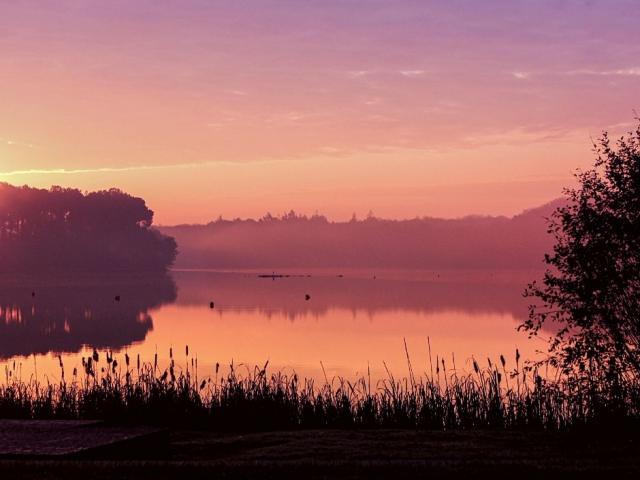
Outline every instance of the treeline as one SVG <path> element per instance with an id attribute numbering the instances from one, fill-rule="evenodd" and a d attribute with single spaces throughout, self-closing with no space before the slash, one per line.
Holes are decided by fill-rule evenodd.
<path id="1" fill-rule="evenodd" d="M 176 266 L 187 268 L 307 268 L 311 267 L 376 268 L 533 268 L 541 266 L 544 253 L 551 248 L 552 240 L 547 231 L 545 217 L 554 210 L 556 201 L 539 208 L 527 211 L 514 217 L 469 217 L 458 219 L 419 218 L 408 220 L 391 220 L 379 219 L 371 215 L 361 221 L 355 218 L 346 222 L 333 222 L 320 215 L 306 217 L 291 212 L 280 217 L 269 215 L 257 220 L 247 219 L 226 220 L 221 218 L 206 225 L 184 225 L 161 228 L 164 233 L 174 236 L 180 245 L 180 254 Z"/>
<path id="2" fill-rule="evenodd" d="M 0 182 L 0 271 L 10 272 L 17 271 L 66 270 L 99 271 L 163 271 L 172 264 L 176 257 L 177 247 L 175 240 L 152 228 L 153 213 L 141 198 L 134 197 L 116 189 L 85 193 L 76 189 L 53 187 L 49 190 L 14 186 Z"/>

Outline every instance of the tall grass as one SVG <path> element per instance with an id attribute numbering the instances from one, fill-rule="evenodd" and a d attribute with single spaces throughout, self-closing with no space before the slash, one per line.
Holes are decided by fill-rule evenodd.
<path id="1" fill-rule="evenodd" d="M 593 382 L 589 388 L 565 378 L 545 379 L 534 369 L 521 368 L 517 351 L 515 368 L 507 370 L 505 358 L 482 367 L 474 359 L 472 372 L 463 374 L 447 367 L 445 360 L 437 357 L 430 365 L 430 372 L 416 377 L 407 351 L 408 377 L 397 379 L 387 368 L 387 378 L 372 385 L 370 375 L 352 382 L 338 376 L 316 385 L 314 380 L 280 372 L 268 373 L 268 365 L 242 371 L 232 364 L 222 375 L 219 365 L 207 377 L 199 378 L 197 359 L 190 356 L 186 347 L 185 365 L 177 366 L 171 349 L 169 366 L 159 368 L 157 354 L 152 362 L 142 362 L 139 356 L 134 361 L 126 354 L 119 361 L 109 352 L 97 353 L 82 359 L 82 369 L 68 375 L 60 358 L 61 379 L 56 383 L 20 380 L 15 364 L 5 367 L 5 380 L 0 386 L 0 418 L 45 419 L 90 419 L 242 431 L 307 428 L 373 428 L 464 429 L 485 428 L 508 429 L 518 428 L 557 429 L 608 424 L 621 421 L 637 424 L 640 417 L 640 384 L 631 378 L 614 392 Z"/>

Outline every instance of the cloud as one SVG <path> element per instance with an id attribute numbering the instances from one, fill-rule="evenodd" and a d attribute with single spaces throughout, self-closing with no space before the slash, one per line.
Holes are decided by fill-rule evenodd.
<path id="1" fill-rule="evenodd" d="M 377 69 L 375 70 L 352 70 L 347 72 L 347 76 L 352 79 L 364 78 L 373 75 L 400 75 L 404 77 L 411 78 L 418 77 L 423 75 L 427 73 L 427 70 L 417 69 L 393 70 Z"/>
<path id="2" fill-rule="evenodd" d="M 417 70 L 402 70 L 398 72 L 403 76 L 408 77 L 415 77 L 423 75 L 425 72 L 424 70 L 420 70 L 416 69 Z"/>
<path id="3" fill-rule="evenodd" d="M 62 168 L 42 169 L 36 168 L 32 169 L 14 170 L 10 171 L 0 172 L 0 177 L 5 177 L 31 175 L 71 175 L 91 173 L 105 173 L 122 172 L 142 170 L 151 170 L 176 167 L 178 165 L 158 166 L 145 166 L 115 167 L 105 167 L 93 168 L 71 169 Z M 186 164 L 181 166 L 187 166 Z"/>
<path id="4" fill-rule="evenodd" d="M 368 75 L 372 72 L 369 70 L 355 70 L 353 71 L 348 71 L 347 74 L 348 77 L 353 79 L 363 77 Z"/>
<path id="5" fill-rule="evenodd" d="M 514 71 L 516 72 L 511 72 L 511 75 L 515 78 L 520 80 L 524 80 L 529 78 L 530 77 L 530 73 L 529 72 L 519 71 Z"/>
<path id="6" fill-rule="evenodd" d="M 31 148 L 35 148 L 38 146 L 32 143 L 19 141 L 12 139 L 8 138 L 0 137 L 0 143 L 3 143 L 9 146 L 13 146 Z"/>
<path id="7" fill-rule="evenodd" d="M 247 162 L 217 161 L 209 161 L 159 165 L 140 165 L 116 167 L 75 168 L 77 169 L 57 168 L 46 169 L 44 168 L 38 168 L 4 171 L 0 171 L 0 178 L 5 177 L 13 177 L 31 175 L 76 175 L 96 173 L 113 173 L 154 170 L 181 169 L 196 168 L 219 165 L 234 166 L 284 163 L 286 160 L 258 160 Z"/>
<path id="8" fill-rule="evenodd" d="M 608 76 L 640 76 L 640 67 L 632 67 L 628 68 L 619 69 L 611 70 L 602 70 L 584 69 L 574 70 L 566 72 L 567 75 L 585 75 Z"/>

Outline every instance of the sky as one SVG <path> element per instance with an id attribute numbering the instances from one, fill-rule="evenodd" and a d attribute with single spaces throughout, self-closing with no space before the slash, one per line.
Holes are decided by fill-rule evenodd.
<path id="1" fill-rule="evenodd" d="M 293 210 L 309 214 L 318 212 L 338 220 L 368 213 L 389 218 L 424 216 L 457 217 L 472 214 L 511 215 L 554 199 L 572 182 L 572 172 L 593 162 L 592 141 L 605 129 L 620 135 L 634 126 L 634 111 L 640 111 L 640 35 L 637 2 L 629 0 L 445 1 L 320 0 L 40 1 L 0 1 L 0 181 L 44 187 L 59 185 L 89 190 L 117 187 L 146 199 L 160 224 L 207 222 L 218 217 L 256 217 Z"/>

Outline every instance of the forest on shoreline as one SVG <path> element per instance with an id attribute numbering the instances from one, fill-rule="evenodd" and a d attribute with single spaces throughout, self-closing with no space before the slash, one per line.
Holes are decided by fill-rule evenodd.
<path id="1" fill-rule="evenodd" d="M 346 222 L 331 221 L 322 215 L 304 216 L 292 211 L 281 216 L 266 215 L 259 219 L 219 219 L 204 225 L 183 225 L 158 227 L 161 232 L 175 238 L 180 248 L 176 263 L 177 268 L 249 268 L 331 268 L 462 269 L 519 269 L 542 268 L 543 254 L 551 249 L 553 239 L 547 232 L 546 219 L 563 201 L 557 200 L 512 217 L 471 216 L 458 219 L 445 219 L 425 217 L 406 220 L 393 220 L 376 218 L 372 215 L 360 220 L 355 218 Z"/>
<path id="2" fill-rule="evenodd" d="M 118 189 L 84 193 L 77 189 L 53 187 L 47 190 L 28 187 L 18 187 L 5 183 L 0 183 L 0 272 L 80 271 L 108 272 L 113 271 L 164 271 L 172 265 L 177 253 L 177 243 L 152 227 L 154 212 L 148 208 L 144 200 L 127 194 Z"/>

